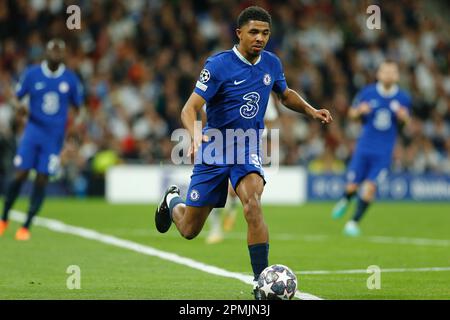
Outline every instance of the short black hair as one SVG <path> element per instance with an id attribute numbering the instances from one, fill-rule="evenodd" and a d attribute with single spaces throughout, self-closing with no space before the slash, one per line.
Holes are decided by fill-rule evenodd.
<path id="1" fill-rule="evenodd" d="M 239 16 L 237 20 L 237 27 L 240 28 L 246 24 L 251 20 L 261 21 L 266 22 L 271 26 L 272 22 L 270 14 L 264 9 L 258 6 L 250 6 L 243 10 L 239 15 Z"/>
<path id="2" fill-rule="evenodd" d="M 56 46 L 58 46 L 60 48 L 65 49 L 65 43 L 62 39 L 58 38 L 51 38 L 47 43 L 47 49 L 51 50 L 52 49 Z"/>
<path id="3" fill-rule="evenodd" d="M 397 64 L 397 61 L 390 57 L 387 58 L 382 61 L 382 65 L 383 63 L 390 64 Z"/>
<path id="4" fill-rule="evenodd" d="M 397 66 L 398 68 L 398 62 L 392 58 L 389 57 L 385 59 L 378 65 L 378 69 L 379 68 L 384 64 L 393 64 Z"/>

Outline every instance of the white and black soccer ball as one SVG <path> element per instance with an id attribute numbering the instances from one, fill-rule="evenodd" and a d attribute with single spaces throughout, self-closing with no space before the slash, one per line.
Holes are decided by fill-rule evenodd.
<path id="1" fill-rule="evenodd" d="M 272 265 L 264 269 L 260 275 L 258 281 L 258 288 L 261 294 L 262 300 L 289 300 L 293 298 L 297 289 L 297 277 L 287 266 L 276 264 L 277 265 Z"/>

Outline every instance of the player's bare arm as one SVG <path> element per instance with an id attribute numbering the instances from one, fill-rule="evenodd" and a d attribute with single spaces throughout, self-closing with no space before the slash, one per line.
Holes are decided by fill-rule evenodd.
<path id="1" fill-rule="evenodd" d="M 399 121 L 404 124 L 407 124 L 410 118 L 409 113 L 406 107 L 399 107 L 399 108 L 396 112 L 396 116 Z"/>
<path id="2" fill-rule="evenodd" d="M 314 119 L 318 119 L 323 123 L 330 123 L 333 119 L 330 113 L 327 109 L 317 109 L 312 106 L 301 97 L 298 93 L 288 87 L 279 97 L 283 105 L 292 110 L 298 112 L 304 113 L 308 115 Z"/>
<path id="3" fill-rule="evenodd" d="M 350 108 L 349 113 L 349 115 L 350 119 L 354 120 L 358 120 L 359 119 L 364 115 L 369 114 L 371 111 L 371 109 L 368 103 L 364 102 L 360 104 L 355 108 Z"/>
<path id="4" fill-rule="evenodd" d="M 7 87 L 5 91 L 5 96 L 6 100 L 8 100 L 10 105 L 13 107 L 15 113 L 19 115 L 20 116 L 27 116 L 28 114 L 28 109 L 26 105 L 25 105 L 15 96 L 14 89 L 10 87 Z"/>
<path id="5" fill-rule="evenodd" d="M 201 112 L 202 108 L 205 103 L 205 101 L 201 96 L 194 92 L 191 95 L 185 104 L 182 110 L 181 115 L 181 119 L 184 126 L 189 132 L 191 136 L 191 145 L 188 152 L 188 156 L 195 155 L 203 140 L 204 142 L 208 141 L 208 137 L 200 133 L 202 132 L 196 132 L 197 129 L 195 125 L 197 118 L 198 113 Z"/>

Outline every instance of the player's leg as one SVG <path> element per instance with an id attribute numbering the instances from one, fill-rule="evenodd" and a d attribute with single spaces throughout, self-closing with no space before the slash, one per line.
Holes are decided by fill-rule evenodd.
<path id="1" fill-rule="evenodd" d="M 26 220 L 23 225 L 23 228 L 30 229 L 33 219 L 38 212 L 41 208 L 45 198 L 45 193 L 49 178 L 48 174 L 38 173 L 35 179 L 33 188 L 32 193 L 30 199 L 30 203 L 28 212 L 28 216 Z"/>
<path id="2" fill-rule="evenodd" d="M 347 183 L 344 194 L 343 195 L 339 201 L 337 202 L 333 208 L 332 213 L 332 218 L 334 219 L 338 219 L 345 215 L 346 212 L 350 203 L 354 196 L 357 192 L 358 188 L 358 184 L 354 183 Z"/>
<path id="3" fill-rule="evenodd" d="M 15 157 L 13 163 L 16 169 L 15 176 L 8 184 L 4 200 L 4 204 L 3 208 L 2 217 L 0 221 L 0 235 L 4 233 L 8 225 L 9 213 L 20 193 L 21 187 L 26 180 L 30 169 L 33 168 L 37 160 L 37 148 L 36 141 L 32 139 L 33 135 L 26 131 L 20 143 Z"/>
<path id="4" fill-rule="evenodd" d="M 247 241 L 249 245 L 253 245 L 261 243 L 268 243 L 268 229 L 263 217 L 261 203 L 261 197 L 264 186 L 264 180 L 258 173 L 250 173 L 241 179 L 237 187 L 237 194 L 240 199 L 243 206 L 244 216 L 247 222 L 248 226 Z"/>
<path id="5" fill-rule="evenodd" d="M 178 204 L 171 209 L 171 214 L 172 220 L 176 226 L 181 235 L 186 239 L 190 240 L 195 238 L 201 231 L 207 218 L 213 207 L 211 206 L 197 207 L 187 206 L 183 203 L 176 203 Z"/>
<path id="6" fill-rule="evenodd" d="M 368 171 L 367 176 L 362 186 L 362 189 L 358 197 L 356 207 L 354 214 L 352 218 L 346 225 L 344 231 L 346 235 L 353 236 L 359 236 L 361 232 L 359 225 L 362 218 L 367 211 L 368 208 L 375 198 L 376 194 L 377 186 L 377 181 L 381 180 L 387 173 L 390 162 L 383 157 L 379 157 L 374 155 L 370 155 L 368 162 Z"/>
<path id="7" fill-rule="evenodd" d="M 367 165 L 366 166 L 364 155 L 360 153 L 355 153 L 352 158 L 348 167 L 346 176 L 347 182 L 345 190 L 343 195 L 339 201 L 335 205 L 332 210 L 332 219 L 338 219 L 344 216 L 349 206 L 351 201 L 356 194 L 358 190 L 359 185 L 362 181 L 365 174 L 366 169 Z"/>
<path id="8" fill-rule="evenodd" d="M 23 225 L 16 233 L 15 240 L 29 240 L 31 236 L 30 229 L 34 218 L 39 212 L 45 199 L 46 191 L 46 187 L 50 176 L 56 174 L 60 164 L 59 154 L 62 146 L 63 138 L 61 137 L 52 137 L 40 136 L 40 150 L 37 156 L 37 161 L 35 167 L 37 173 L 30 198 L 29 207 L 26 220 Z"/>
<path id="9" fill-rule="evenodd" d="M 15 176 L 8 186 L 5 194 L 3 210 L 2 217 L 0 221 L 0 236 L 3 235 L 8 225 L 8 221 L 10 209 L 12 208 L 17 198 L 20 193 L 21 188 L 23 184 L 26 180 L 28 176 L 29 170 L 18 169 L 15 174 Z"/>
<path id="10" fill-rule="evenodd" d="M 236 219 L 237 212 L 238 198 L 231 184 L 229 184 L 227 201 L 223 210 L 224 214 L 224 220 L 223 225 L 224 231 L 228 232 L 232 230 L 234 226 Z"/>
<path id="11" fill-rule="evenodd" d="M 225 167 L 201 165 L 195 165 L 187 195 L 186 202 L 181 198 L 179 189 L 175 186 L 169 187 L 155 213 L 155 223 L 159 232 L 164 233 L 169 229 L 172 222 L 174 222 L 181 235 L 187 239 L 192 239 L 196 237 L 202 229 L 207 218 L 213 207 L 223 207 L 226 201 L 228 177 L 229 168 Z"/>
<path id="12" fill-rule="evenodd" d="M 360 222 L 364 214 L 368 208 L 370 204 L 371 203 L 372 203 L 375 197 L 377 188 L 376 183 L 372 182 L 374 181 L 366 180 L 363 185 L 362 191 L 360 196 L 358 198 L 356 209 L 353 218 L 351 219 L 357 223 L 359 223 Z"/>
<path id="13" fill-rule="evenodd" d="M 255 285 L 254 291 L 255 299 L 261 299 L 258 295 L 259 292 L 256 288 L 256 283 L 261 272 L 268 266 L 269 240 L 268 228 L 264 220 L 261 204 L 261 197 L 264 187 L 264 180 L 260 174 L 263 171 L 256 172 L 254 171 L 245 173 L 245 165 L 240 166 L 234 166 L 235 170 L 232 174 L 231 179 L 237 194 L 243 206 L 244 215 L 248 226 L 247 235 L 247 243 L 254 277 Z"/>
<path id="14" fill-rule="evenodd" d="M 178 186 L 172 185 L 167 190 L 160 204 L 156 210 L 155 217 L 155 222 L 157 230 L 162 233 L 167 232 L 173 222 L 182 236 L 187 239 L 192 239 L 196 237 L 202 229 L 203 226 L 213 206 L 203 206 L 199 207 L 187 206 L 180 196 L 180 192 Z"/>
<path id="15" fill-rule="evenodd" d="M 351 220 L 346 223 L 344 230 L 344 234 L 350 236 L 360 236 L 361 232 L 359 225 L 361 219 L 368 208 L 370 204 L 373 200 L 375 196 L 376 192 L 376 184 L 370 180 L 366 180 L 362 185 L 362 189 L 361 193 L 358 197 L 354 214 Z"/>

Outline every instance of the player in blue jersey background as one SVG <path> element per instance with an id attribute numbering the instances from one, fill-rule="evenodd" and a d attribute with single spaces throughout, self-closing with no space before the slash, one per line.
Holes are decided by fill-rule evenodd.
<path id="1" fill-rule="evenodd" d="M 183 238 L 192 239 L 199 234 L 211 210 L 216 207 L 223 207 L 226 201 L 229 179 L 242 204 L 245 218 L 248 226 L 247 242 L 255 281 L 268 265 L 269 240 L 268 229 L 262 214 L 261 199 L 265 183 L 263 170 L 261 166 L 259 144 L 260 132 L 264 127 L 264 116 L 271 91 L 275 92 L 285 106 L 295 111 L 304 113 L 327 124 L 333 120 L 328 110 L 324 109 L 317 110 L 300 97 L 296 92 L 288 88 L 285 79 L 282 64 L 276 55 L 264 50 L 270 36 L 271 18 L 267 11 L 259 7 L 249 7 L 241 12 L 237 20 L 236 34 L 240 43 L 231 49 L 209 57 L 206 62 L 193 92 L 183 108 L 181 116 L 183 124 L 188 130 L 192 138 L 190 152 L 197 155 L 196 160 L 214 141 L 208 134 L 211 129 L 225 134 L 227 129 L 254 130 L 256 144 L 240 144 L 232 139 L 224 138 L 223 153 L 218 162 L 210 162 L 208 158 L 196 162 L 185 202 L 179 195 L 180 191 L 177 186 L 169 187 L 155 213 L 155 223 L 159 232 L 167 232 L 173 221 Z M 202 134 L 195 134 L 195 124 L 198 114 L 206 102 L 207 121 Z M 222 161 L 231 150 L 244 157 L 241 163 L 235 153 L 232 158 L 235 162 Z M 258 290 L 254 290 L 255 298 L 259 299 Z"/>
<path id="2" fill-rule="evenodd" d="M 352 198 L 357 194 L 359 186 L 364 186 L 358 196 L 355 213 L 345 226 L 344 233 L 350 236 L 356 236 L 360 235 L 359 223 L 370 204 L 374 199 L 376 194 L 377 182 L 384 178 L 388 172 L 391 164 L 392 155 L 398 132 L 398 128 L 404 125 L 409 119 L 411 104 L 410 96 L 398 86 L 399 76 L 398 66 L 394 61 L 386 60 L 379 67 L 377 74 L 378 81 L 363 88 L 357 95 L 349 112 L 350 119 L 362 120 L 362 131 L 357 143 L 347 171 L 347 184 L 344 196 L 335 206 L 332 213 L 333 218 L 338 219 L 344 215 Z"/>
<path id="3" fill-rule="evenodd" d="M 22 75 L 16 89 L 16 95 L 19 100 L 27 96 L 29 97 L 28 120 L 19 144 L 17 153 L 14 159 L 14 164 L 17 170 L 15 177 L 9 185 L 5 198 L 2 218 L 0 222 L 0 236 L 7 229 L 9 212 L 20 192 L 21 187 L 27 178 L 31 168 L 37 172 L 30 200 L 28 216 L 22 227 L 16 233 L 16 240 L 29 240 L 31 235 L 29 230 L 33 219 L 40 209 L 45 197 L 45 189 L 50 175 L 55 174 L 59 164 L 59 155 L 64 141 L 69 109 L 71 105 L 78 109 L 82 103 L 82 91 L 80 81 L 74 72 L 66 68 L 63 62 L 65 54 L 65 43 L 59 39 L 52 39 L 47 43 L 46 52 L 46 59 L 39 65 L 34 65 L 28 68 Z M 16 108 L 21 108 L 19 102 L 15 101 Z"/>

